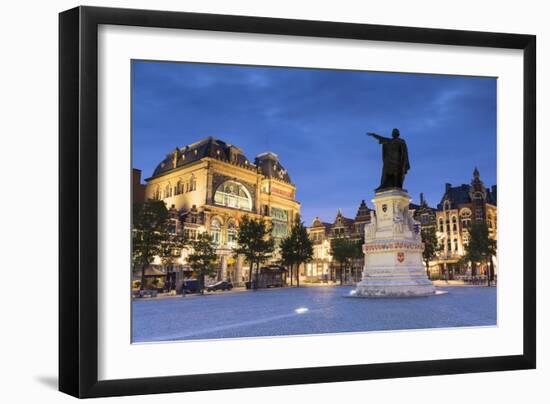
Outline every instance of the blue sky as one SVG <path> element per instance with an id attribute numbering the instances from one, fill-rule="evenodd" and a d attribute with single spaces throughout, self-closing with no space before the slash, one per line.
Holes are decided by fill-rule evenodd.
<path id="1" fill-rule="evenodd" d="M 251 161 L 259 153 L 269 150 L 276 153 L 297 187 L 297 198 L 302 204 L 302 217 L 308 226 L 316 215 L 325 221 L 332 222 L 339 207 L 347 217 L 354 217 L 361 200 L 365 199 L 370 207 L 375 188 L 379 185 L 381 170 L 381 145 L 364 133 L 373 132 L 390 137 L 392 128 L 397 127 L 408 144 L 411 167 L 404 185 L 416 203 L 423 191 L 430 205 L 435 206 L 441 199 L 446 181 L 456 185 L 470 182 L 473 169 L 477 166 L 487 187 L 496 183 L 496 78 L 331 70 L 138 61 L 133 61 L 132 92 L 133 166 L 142 170 L 144 179 L 149 177 L 158 163 L 176 146 L 181 147 L 208 136 L 212 136 L 241 147 Z"/>

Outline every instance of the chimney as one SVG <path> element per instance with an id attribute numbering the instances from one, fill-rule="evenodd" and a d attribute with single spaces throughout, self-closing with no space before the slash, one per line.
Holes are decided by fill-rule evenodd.
<path id="1" fill-rule="evenodd" d="M 424 195 L 421 191 L 420 196 L 420 205 L 424 205 Z"/>
<path id="2" fill-rule="evenodd" d="M 446 183 L 445 186 L 445 192 L 448 192 L 450 190 L 451 186 L 451 185 L 450 183 Z"/>

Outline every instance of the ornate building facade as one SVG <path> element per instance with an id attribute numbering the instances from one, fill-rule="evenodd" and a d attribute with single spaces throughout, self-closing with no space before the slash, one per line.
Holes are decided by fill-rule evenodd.
<path id="1" fill-rule="evenodd" d="M 441 250 L 437 259 L 430 268 L 430 276 L 435 277 L 448 277 L 452 279 L 456 277 L 472 275 L 472 268 L 460 262 L 465 253 L 465 247 L 469 241 L 468 229 L 472 223 L 486 223 L 489 230 L 490 237 L 497 241 L 497 187 L 486 188 L 480 177 L 480 173 L 476 168 L 473 173 L 473 177 L 470 184 L 464 184 L 454 187 L 450 183 L 445 184 L 445 191 L 437 207 L 436 216 L 437 236 Z M 486 273 L 486 269 L 483 265 L 475 274 L 482 274 Z M 492 259 L 496 274 L 496 259 Z"/>
<path id="2" fill-rule="evenodd" d="M 151 177 L 146 179 L 145 198 L 163 200 L 169 209 L 174 223 L 174 231 L 183 232 L 190 240 L 205 231 L 211 234 L 216 245 L 219 258 L 219 278 L 232 280 L 236 284 L 240 284 L 247 277 L 248 265 L 241 257 L 234 259 L 232 249 L 235 245 L 239 223 L 245 215 L 255 219 L 265 220 L 271 223 L 273 236 L 276 242 L 287 235 L 300 209 L 300 205 L 296 198 L 296 188 L 276 154 L 269 152 L 259 154 L 252 163 L 239 147 L 211 137 L 208 137 L 197 142 L 172 151 L 159 163 Z M 187 252 L 185 250 L 176 265 L 176 272 L 189 270 L 186 261 Z"/>
<path id="3" fill-rule="evenodd" d="M 317 216 L 313 221 L 311 226 L 306 229 L 313 244 L 313 257 L 312 261 L 302 266 L 300 270 L 303 281 L 308 282 L 327 282 L 336 280 L 336 263 L 334 263 L 331 254 L 331 240 L 337 238 L 346 238 L 358 241 L 362 239 L 364 234 L 365 225 L 370 223 L 372 211 L 363 200 L 360 205 L 354 219 L 345 217 L 339 209 L 334 220 L 332 223 L 322 222 Z M 351 275 L 360 273 L 362 266 L 361 264 L 362 260 L 356 260 L 359 262 L 353 262 L 351 270 Z"/>

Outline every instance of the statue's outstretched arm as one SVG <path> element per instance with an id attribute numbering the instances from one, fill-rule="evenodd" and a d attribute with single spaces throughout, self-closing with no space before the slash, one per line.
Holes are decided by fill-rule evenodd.
<path id="1" fill-rule="evenodd" d="M 380 143 L 384 143 L 382 142 L 386 141 L 391 139 L 386 138 L 375 133 L 369 132 L 368 131 L 367 135 L 376 138 Z"/>

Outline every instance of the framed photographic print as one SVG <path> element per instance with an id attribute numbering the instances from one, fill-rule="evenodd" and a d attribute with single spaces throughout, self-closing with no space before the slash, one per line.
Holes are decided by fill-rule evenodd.
<path id="1" fill-rule="evenodd" d="M 173 12 L 80 7 L 60 13 L 60 390 L 79 398 L 478 372 L 534 368 L 536 363 L 535 202 L 535 36 L 527 35 Z"/>

